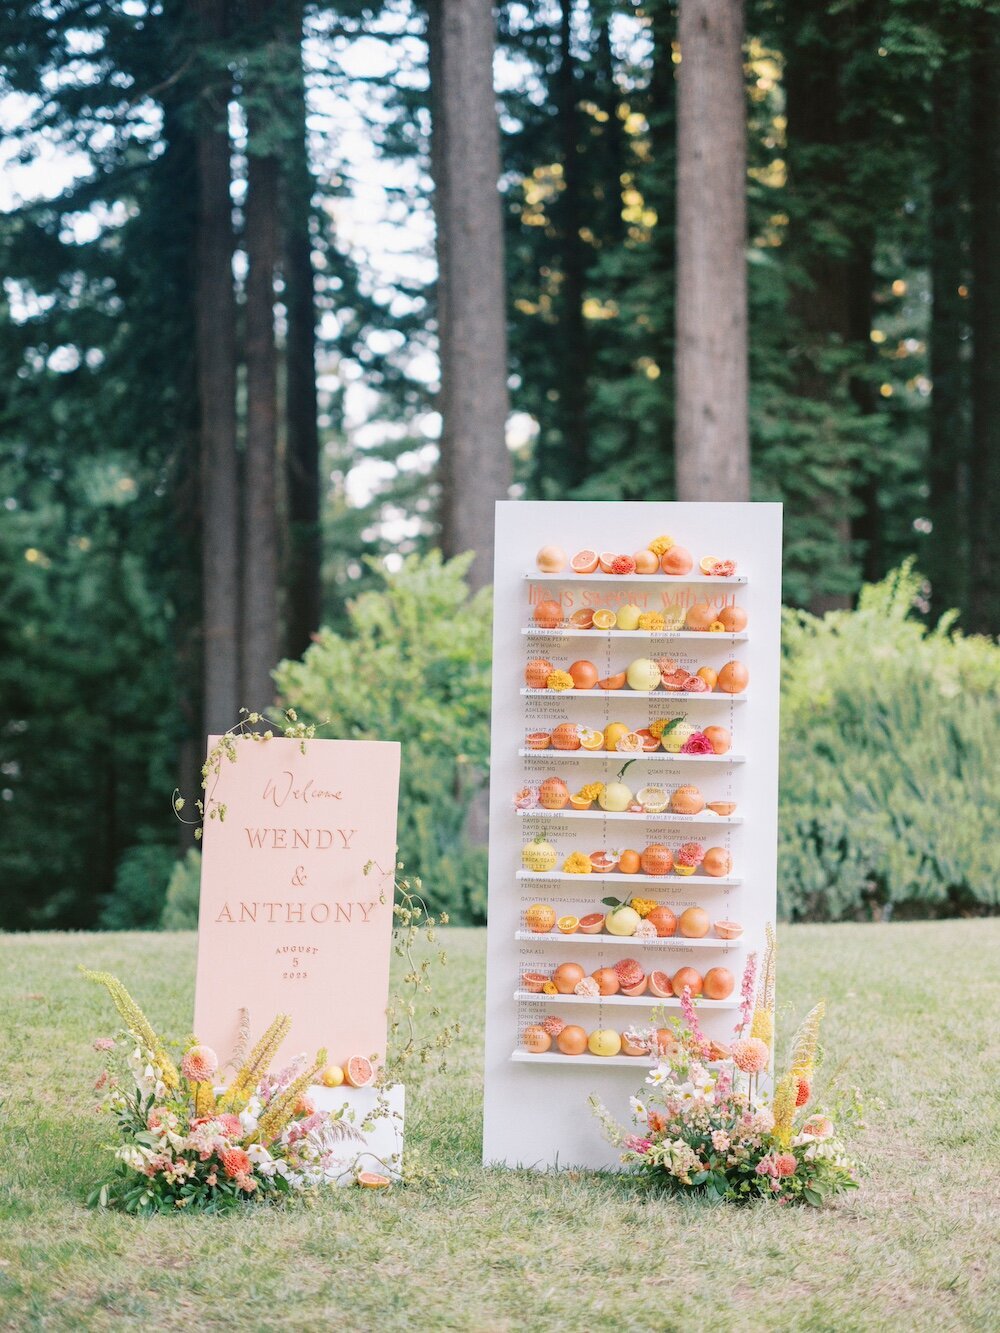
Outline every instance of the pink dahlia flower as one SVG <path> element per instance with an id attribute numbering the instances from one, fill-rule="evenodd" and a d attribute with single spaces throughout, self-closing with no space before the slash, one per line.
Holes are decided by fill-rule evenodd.
<path id="1" fill-rule="evenodd" d="M 803 1077 L 799 1077 L 798 1080 L 796 1098 L 796 1107 L 799 1108 L 807 1104 L 810 1098 L 811 1092 L 811 1088 L 809 1080 Z"/>
<path id="2" fill-rule="evenodd" d="M 795 1156 L 789 1152 L 778 1156 L 775 1160 L 776 1175 L 780 1177 L 787 1177 L 793 1175 L 795 1172 L 797 1164 Z"/>
<path id="3" fill-rule="evenodd" d="M 231 1179 L 246 1175 L 251 1171 L 251 1162 L 249 1156 L 242 1148 L 222 1148 L 218 1154 L 227 1176 Z"/>
<path id="4" fill-rule="evenodd" d="M 734 1042 L 731 1048 L 731 1056 L 737 1067 L 746 1073 L 757 1073 L 766 1069 L 769 1061 L 769 1049 L 766 1043 L 759 1038 L 751 1037 Z"/>
<path id="5" fill-rule="evenodd" d="M 208 1082 L 214 1075 L 218 1068 L 218 1057 L 212 1049 L 203 1045 L 194 1045 L 186 1052 L 182 1060 L 182 1072 L 185 1078 L 193 1082 Z"/>

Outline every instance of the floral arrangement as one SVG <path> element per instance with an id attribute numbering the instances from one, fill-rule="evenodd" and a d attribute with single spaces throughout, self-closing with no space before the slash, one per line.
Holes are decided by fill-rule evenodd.
<path id="1" fill-rule="evenodd" d="M 231 1063 L 236 1073 L 220 1086 L 220 1063 L 215 1051 L 191 1038 L 177 1068 L 146 1017 L 121 982 L 109 974 L 80 970 L 107 989 L 126 1027 L 115 1037 L 98 1038 L 93 1045 L 107 1056 L 107 1066 L 97 1083 L 117 1121 L 123 1142 L 111 1147 L 117 1167 L 88 1197 L 88 1204 L 143 1215 L 181 1210 L 223 1212 L 247 1200 L 271 1200 L 352 1174 L 363 1183 L 389 1180 L 356 1171 L 355 1164 L 365 1136 L 342 1112 L 317 1112 L 305 1092 L 326 1064 L 326 1051 L 320 1051 L 312 1064 L 302 1054 L 278 1074 L 268 1073 L 270 1061 L 290 1030 L 291 1019 L 280 1014 L 249 1053 L 237 1051 Z M 241 1045 L 246 1047 L 249 1018 L 245 1010 Z"/>
<path id="2" fill-rule="evenodd" d="M 683 1016 L 674 1033 L 664 1029 L 628 1030 L 624 1036 L 634 1046 L 643 1046 L 655 1060 L 642 1093 L 630 1099 L 637 1131 L 627 1132 L 596 1097 L 590 1102 L 609 1140 L 621 1150 L 621 1161 L 674 1192 L 700 1194 L 714 1201 L 746 1202 L 757 1199 L 821 1206 L 830 1196 L 857 1187 L 857 1168 L 836 1133 L 832 1116 L 812 1107 L 812 1086 L 819 1059 L 818 1032 L 825 1008 L 821 1001 L 809 1012 L 794 1037 L 787 1069 L 777 1082 L 769 1104 L 760 1078 L 769 1068 L 774 1037 L 775 936 L 769 926 L 767 949 L 755 1001 L 756 954 L 749 955 L 743 977 L 739 1015 L 732 1043 L 727 1048 L 704 1037 L 688 987 L 680 997 Z"/>

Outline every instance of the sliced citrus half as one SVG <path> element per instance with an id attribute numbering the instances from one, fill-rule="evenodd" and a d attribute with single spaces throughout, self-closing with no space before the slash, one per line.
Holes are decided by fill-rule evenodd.
<path id="1" fill-rule="evenodd" d="M 710 575 L 715 566 L 718 562 L 718 558 L 713 556 L 703 556 L 699 562 L 699 567 L 702 573 L 706 575 Z"/>
<path id="2" fill-rule="evenodd" d="M 593 751 L 601 749 L 604 743 L 604 736 L 603 731 L 591 728 L 581 727 L 579 734 L 582 749 Z"/>
<path id="3" fill-rule="evenodd" d="M 350 1058 L 343 1067 L 345 1078 L 349 1085 L 356 1088 L 366 1087 L 374 1080 L 374 1068 L 371 1061 L 365 1056 L 356 1055 Z"/>
<path id="4" fill-rule="evenodd" d="M 557 923 L 558 928 L 561 933 L 568 934 L 574 933 L 578 930 L 580 923 L 579 918 L 573 915 L 566 915 L 559 918 Z"/>
<path id="5" fill-rule="evenodd" d="M 617 616 L 614 611 L 606 608 L 597 609 L 593 614 L 593 627 L 600 629 L 613 629 L 617 622 Z"/>
<path id="6" fill-rule="evenodd" d="M 391 1186 L 391 1181 L 389 1177 L 378 1173 L 363 1171 L 357 1175 L 357 1184 L 362 1187 L 369 1188 L 384 1188 Z"/>
<path id="7" fill-rule="evenodd" d="M 592 573 L 598 568 L 599 560 L 598 553 L 585 548 L 574 555 L 570 563 L 571 568 L 575 573 L 582 574 Z"/>
<path id="8" fill-rule="evenodd" d="M 640 753 L 644 751 L 643 738 L 638 732 L 630 731 L 620 735 L 615 744 L 615 751 L 622 753 Z"/>
<path id="9" fill-rule="evenodd" d="M 575 794 L 571 794 L 569 803 L 572 808 L 578 810 L 586 810 L 590 808 L 592 804 L 592 800 L 579 793 Z"/>
<path id="10" fill-rule="evenodd" d="M 599 559 L 599 564 L 602 572 L 610 574 L 612 570 L 613 563 L 617 557 L 617 552 L 601 552 Z"/>
<path id="11" fill-rule="evenodd" d="M 662 787 L 650 785 L 643 788 L 638 792 L 636 798 L 645 812 L 652 814 L 662 813 L 666 809 L 669 802 L 669 796 L 666 790 Z"/>

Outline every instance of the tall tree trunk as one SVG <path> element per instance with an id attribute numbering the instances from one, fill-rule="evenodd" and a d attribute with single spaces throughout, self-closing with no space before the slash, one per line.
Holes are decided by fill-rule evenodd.
<path id="1" fill-rule="evenodd" d="M 494 27 L 489 0 L 430 0 L 428 30 L 432 87 L 432 169 L 434 176 L 439 280 L 438 315 L 442 427 L 440 457 L 442 546 L 448 556 L 471 549 L 478 553 L 469 573 L 472 587 L 484 586 L 491 580 L 495 501 L 508 495 L 512 466 L 504 437 L 508 409 L 505 294 L 499 189 L 499 142 L 492 74 Z"/>
<path id="2" fill-rule="evenodd" d="M 748 402 L 748 331 L 746 257 L 746 111 L 742 56 L 743 0 L 680 0 L 678 31 L 681 59 L 678 71 L 676 398 L 675 449 L 679 500 L 747 500 L 750 493 Z"/>
<path id="3" fill-rule="evenodd" d="M 297 3 L 293 8 L 295 22 L 287 31 L 286 42 L 295 44 L 295 56 L 288 94 L 290 132 L 284 155 L 283 262 L 287 324 L 285 362 L 286 481 L 288 520 L 286 651 L 293 657 L 301 656 L 321 622 L 321 505 L 320 450 L 316 377 L 316 306 L 310 223 L 314 183 L 308 158 L 305 85 L 301 53 L 303 8 Z"/>
<path id="4" fill-rule="evenodd" d="M 787 18 L 785 83 L 787 115 L 788 207 L 791 218 L 788 243 L 790 270 L 798 275 L 789 296 L 789 314 L 796 334 L 792 359 L 797 397 L 830 409 L 809 428 L 820 441 L 818 452 L 831 479 L 828 490 L 816 497 L 816 506 L 825 528 L 836 537 L 838 560 L 846 564 L 853 558 L 851 511 L 860 494 L 872 534 L 878 526 L 877 493 L 872 493 L 867 475 L 858 476 L 851 457 L 834 433 L 838 428 L 838 402 L 866 411 L 871 391 L 855 377 L 828 369 L 829 349 L 857 348 L 860 360 L 870 355 L 871 276 L 873 265 L 872 232 L 860 233 L 855 223 L 844 223 L 845 164 L 856 128 L 844 120 L 841 57 L 837 41 L 839 18 L 830 15 L 825 0 L 813 0 L 811 11 L 790 11 Z M 813 596 L 809 606 L 817 614 L 851 605 L 847 593 L 824 593 Z M 817 239 L 809 223 L 825 209 L 834 244 Z"/>
<path id="5" fill-rule="evenodd" d="M 971 96 L 972 100 L 971 248 L 973 349 L 971 378 L 972 428 L 969 523 L 971 543 L 970 629 L 992 635 L 1000 631 L 1000 392 L 1000 75 L 1000 13 L 983 9 L 974 16 L 973 27 Z"/>
<path id="6" fill-rule="evenodd" d="M 203 723 L 212 734 L 226 729 L 236 721 L 239 702 L 239 493 L 236 446 L 236 358 L 235 309 L 232 276 L 233 238 L 230 187 L 230 144 L 227 125 L 231 83 L 227 70 L 207 67 L 200 91 L 198 126 L 197 319 L 196 323 L 203 528 L 202 551 L 202 599 L 204 679 Z M 194 0 L 201 43 L 217 49 L 227 35 L 227 0 Z"/>
<path id="7" fill-rule="evenodd" d="M 260 141 L 272 128 L 269 107 L 278 90 L 267 74 L 273 57 L 273 6 L 269 0 L 247 0 L 247 17 L 256 38 L 247 84 L 248 176 L 245 215 L 245 244 L 248 260 L 245 319 L 246 403 L 242 628 L 242 685 L 249 707 L 259 709 L 270 703 L 275 693 L 270 674 L 279 657 L 277 492 L 277 354 L 274 325 L 274 277 L 279 251 L 278 194 L 279 164 L 272 145 Z"/>
<path id="8" fill-rule="evenodd" d="M 587 407 L 587 388 L 589 380 L 589 345 L 583 306 L 587 261 L 581 230 L 584 222 L 580 184 L 580 118 L 577 103 L 578 94 L 572 43 L 573 0 L 560 0 L 559 63 L 555 78 L 563 188 L 552 212 L 560 234 L 561 272 L 558 365 L 558 385 L 561 428 L 559 476 L 551 479 L 574 489 L 588 474 L 589 438 Z"/>
<path id="9" fill-rule="evenodd" d="M 935 76 L 932 95 L 930 280 L 932 295 L 930 346 L 930 377 L 933 384 L 929 416 L 929 449 L 927 471 L 932 528 L 926 562 L 934 613 L 967 606 L 969 561 L 967 522 L 969 440 L 963 338 L 966 329 L 965 304 L 960 293 L 964 274 L 963 242 L 965 231 L 963 209 L 966 202 L 968 158 L 961 148 L 965 138 L 968 107 L 965 97 L 968 63 L 952 51 Z"/>

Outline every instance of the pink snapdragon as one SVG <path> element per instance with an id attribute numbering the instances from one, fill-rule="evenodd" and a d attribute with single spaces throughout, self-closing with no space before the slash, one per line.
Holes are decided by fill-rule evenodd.
<path id="1" fill-rule="evenodd" d="M 112 1050 L 115 1045 L 114 1039 L 109 1037 L 97 1037 L 92 1043 L 94 1051 L 105 1052 Z"/>
<path id="2" fill-rule="evenodd" d="M 624 1147 L 630 1151 L 640 1154 L 647 1152 L 652 1145 L 652 1141 L 637 1135 L 628 1135 L 624 1141 Z"/>
<path id="3" fill-rule="evenodd" d="M 680 1001 L 680 1006 L 690 1034 L 690 1045 L 693 1053 L 700 1059 L 707 1060 L 711 1059 L 711 1046 L 701 1029 L 698 1020 L 689 986 L 684 986 Z"/>
<path id="4" fill-rule="evenodd" d="M 747 958 L 741 985 L 741 996 L 739 1010 L 739 1019 L 735 1030 L 737 1037 L 741 1036 L 751 1019 L 754 1005 L 757 952 L 751 952 Z"/>

